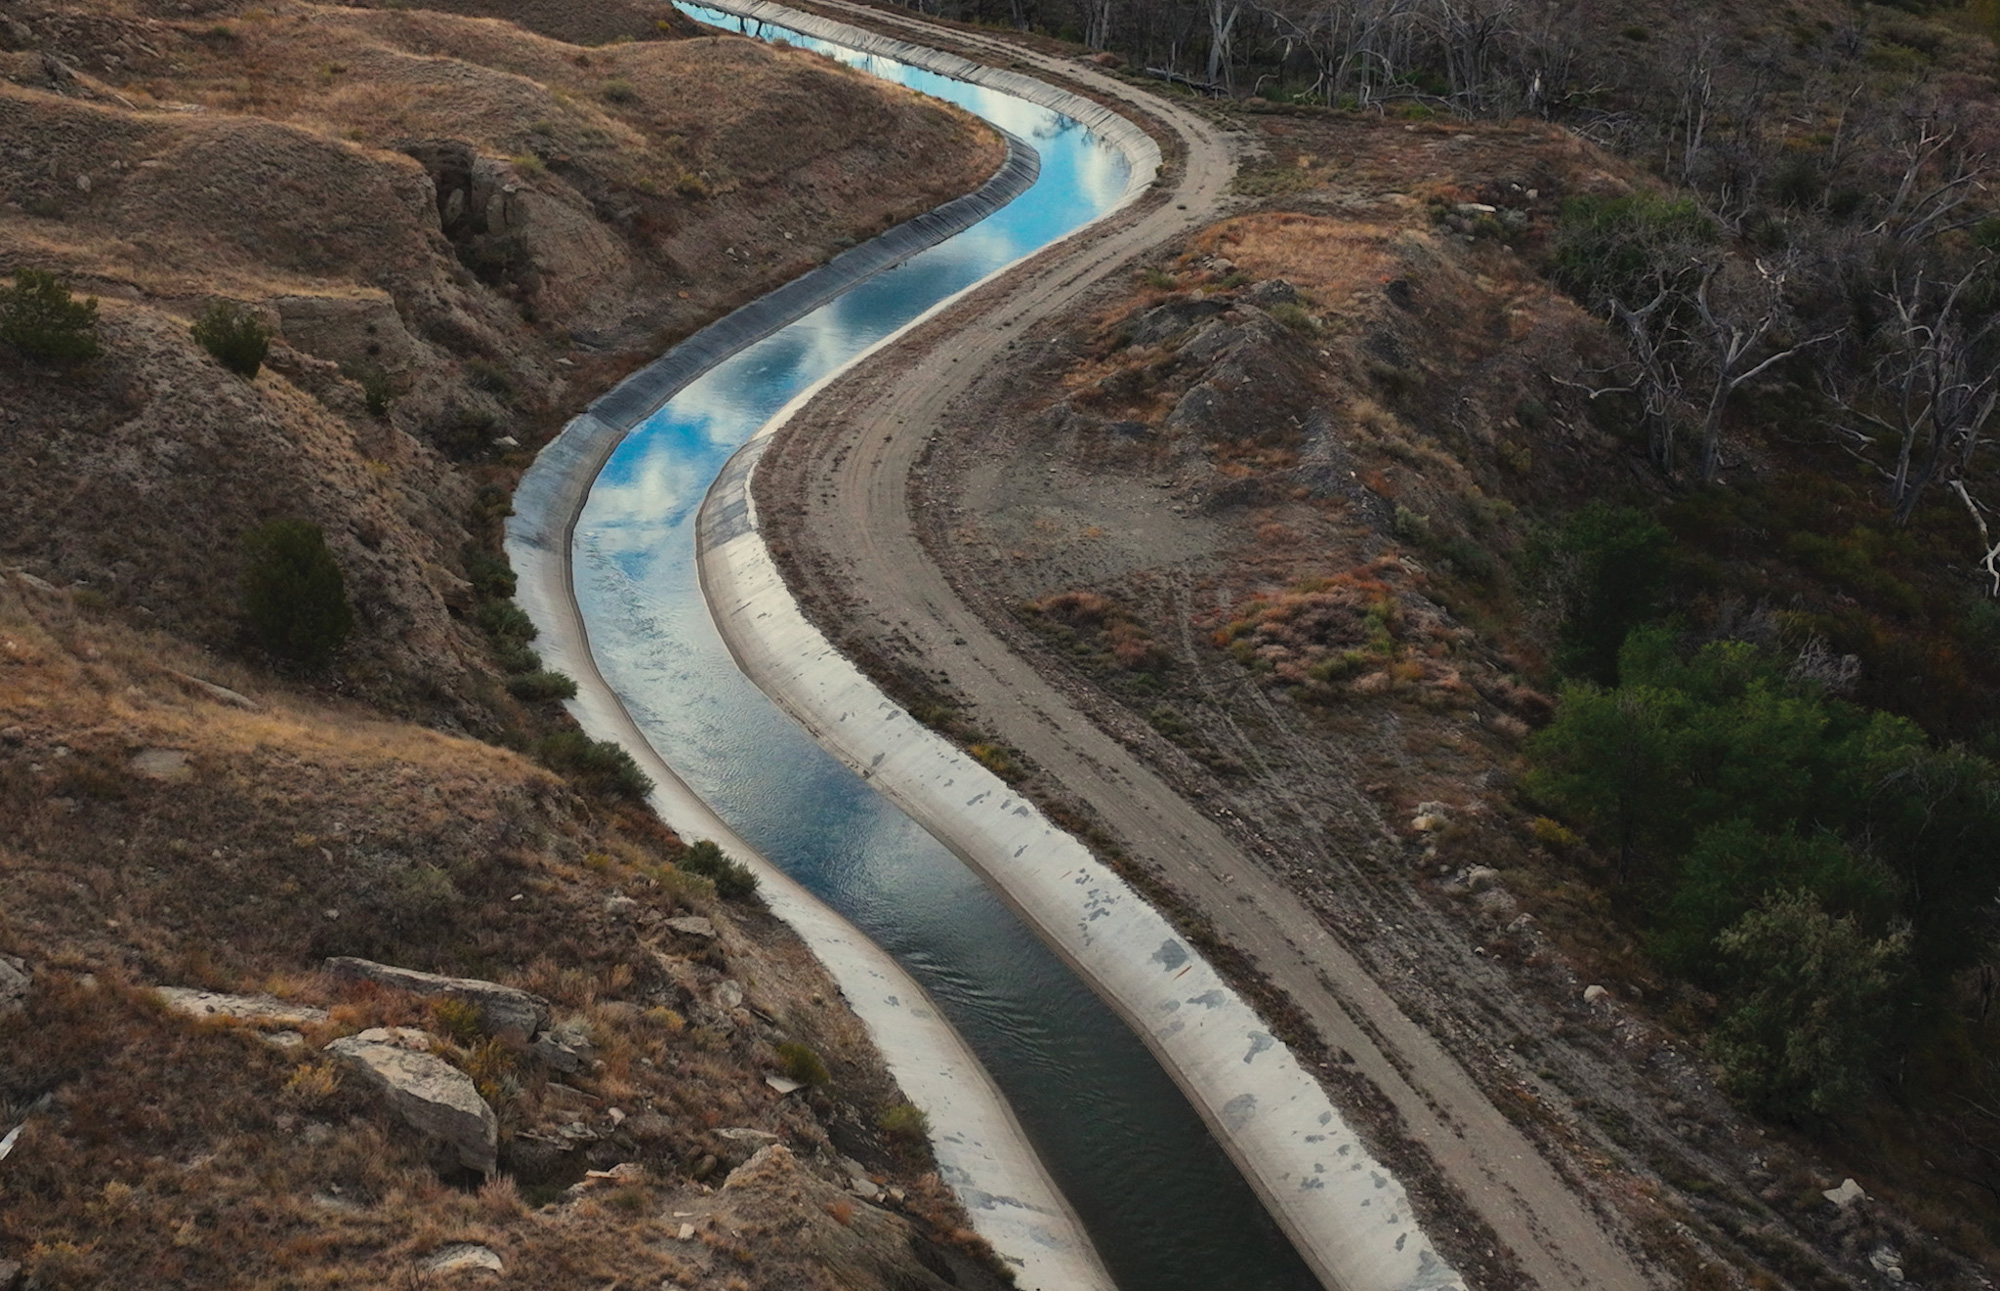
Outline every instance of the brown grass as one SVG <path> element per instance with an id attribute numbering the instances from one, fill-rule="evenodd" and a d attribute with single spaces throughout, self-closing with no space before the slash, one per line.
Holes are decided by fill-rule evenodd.
<path id="1" fill-rule="evenodd" d="M 737 1124 L 771 1131 L 832 1172 L 828 1126 L 802 1100 L 775 1100 L 761 1082 L 778 1043 L 809 1043 L 834 1074 L 810 1106 L 863 1127 L 899 1098 L 860 1027 L 806 950 L 758 910 L 659 887 L 679 844 L 644 818 L 600 816 L 546 772 L 507 751 L 328 704 L 204 660 L 188 646 L 9 583 L 0 594 L 0 813 L 11 825 L 0 851 L 0 950 L 24 957 L 39 974 L 26 1014 L 0 1020 L 0 1121 L 36 1108 L 0 1179 L 0 1256 L 22 1258 L 46 1286 L 85 1285 L 104 1276 L 156 1286 L 385 1286 L 442 1243 L 474 1240 L 499 1251 L 522 1286 L 674 1275 L 682 1266 L 654 1248 L 659 1211 L 700 1197 L 688 1174 L 710 1154 L 726 1173 L 749 1149 L 710 1131 Z M 508 1181 L 472 1193 L 445 1186 L 398 1121 L 318 1053 L 328 1040 L 378 1024 L 431 1028 L 432 1051 L 466 1071 L 500 1114 Z M 592 1047 L 583 1071 L 555 1073 L 519 1045 L 481 1035 L 424 998 L 320 976 L 319 957 L 339 952 L 515 982 L 543 993 Z M 223 990 L 270 990 L 332 1010 L 296 1050 L 278 1050 L 248 1026 L 169 1014 L 143 986 L 191 982 Z M 585 1168 L 639 1161 L 650 1182 L 570 1207 L 539 1209 Z M 859 1287 L 918 1272 L 884 1216 L 855 1262 Z M 822 1286 L 809 1240 L 757 1265 L 789 1285 Z M 687 907 L 707 912 L 723 934 L 715 944 L 682 945 L 655 920 Z M 147 780 L 127 767 L 139 748 L 185 750 L 187 779 Z M 707 1001 L 724 975 L 743 983 L 764 1016 L 718 1014 Z M 200 672 L 255 694 L 259 713 L 224 705 L 177 674 Z M 574 1123 L 589 1127 L 585 1144 L 553 1156 L 538 1146 Z M 840 1149 L 889 1161 L 889 1149 L 867 1131 Z M 608 913 L 605 898 L 620 891 L 640 901 L 638 916 Z M 608 1108 L 653 1121 L 643 1138 L 617 1126 Z M 426 866 L 450 876 L 446 887 L 409 882 Z"/>

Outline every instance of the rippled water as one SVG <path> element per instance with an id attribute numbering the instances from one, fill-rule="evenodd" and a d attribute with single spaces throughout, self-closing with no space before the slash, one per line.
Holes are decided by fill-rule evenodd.
<path id="1" fill-rule="evenodd" d="M 1044 159 L 1038 183 L 990 219 L 865 284 L 717 367 L 684 391 L 623 442 L 594 487 L 576 531 L 575 588 L 601 669 L 646 734 L 684 779 L 758 848 L 893 954 L 930 991 L 988 1068 L 1125 1291 L 1318 1286 L 1185 1101 L 1133 1034 L 952 854 L 818 746 L 736 670 L 708 615 L 695 579 L 694 517 L 706 489 L 731 453 L 799 391 L 940 300 L 1078 226 L 1118 201 L 1129 177 L 1122 157 L 1069 118 L 1003 94 L 765 26 L 755 33 L 818 49 L 873 74 L 946 98 L 1031 141 Z M 689 7 L 701 21 L 741 29 L 733 16 Z"/>

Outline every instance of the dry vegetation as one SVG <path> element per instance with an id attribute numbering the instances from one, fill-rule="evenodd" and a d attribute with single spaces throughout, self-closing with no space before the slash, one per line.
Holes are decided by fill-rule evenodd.
<path id="1" fill-rule="evenodd" d="M 1790 437 L 1743 435 L 1745 497 L 1698 494 L 1680 503 L 1635 461 L 1617 420 L 1553 379 L 1609 360 L 1607 332 L 1544 276 L 1545 251 L 1566 197 L 1623 194 L 1641 180 L 1618 162 L 1551 128 L 1368 119 L 1263 110 L 1249 118 L 1269 148 L 1237 181 L 1252 203 L 1112 293 L 981 394 L 1008 407 L 935 444 L 924 478 L 930 541 L 962 589 L 1051 671 L 1091 683 L 1100 715 L 1188 792 L 1246 824 L 1244 846 L 1262 853 L 1435 1032 L 1450 1036 L 1493 1095 L 1690 1286 L 1844 1286 L 1877 1276 L 1868 1257 L 1886 1246 L 1914 1282 L 1969 1287 L 1992 1252 L 1990 1196 L 1917 1159 L 1944 1129 L 1931 1112 L 1879 1100 L 1830 1136 L 1755 1121 L 1724 1097 L 1701 1048 L 1719 1001 L 1666 975 L 1643 948 L 1644 921 L 1606 856 L 1523 799 L 1522 739 L 1550 718 L 1555 621 L 1535 579 L 1538 537 L 1593 497 L 1663 507 L 1686 561 L 1674 592 L 1693 621 L 1734 632 L 1757 596 L 1782 593 L 1800 615 L 1869 617 L 1868 686 L 1899 675 L 1894 637 L 1924 631 L 1885 612 L 1904 593 L 1756 543 L 1754 508 L 1780 507 L 1787 523 L 1818 529 L 1812 461 Z M 1867 549 L 1938 604 L 1960 596 L 1934 536 Z M 883 665 L 947 729 L 953 701 L 910 660 Z M 1851 1173 L 1885 1203 L 1842 1212 L 1820 1195 Z M 1946 649 L 1924 683 L 1973 686 Z M 1026 770 L 1022 787 L 1060 805 L 1064 793 Z M 1614 1003 L 1586 1006 L 1584 986 L 1609 984 Z M 1867 523 L 1849 495 L 1842 526 Z"/>
<path id="2" fill-rule="evenodd" d="M 51 1288 L 94 1285 L 112 1274 L 166 1286 L 377 1286 L 409 1276 L 417 1259 L 453 1242 L 479 1242 L 502 1254 L 512 1283 L 536 1286 L 644 1275 L 682 1285 L 933 1285 L 939 1269 L 980 1278 L 968 1255 L 936 1245 L 964 1222 L 922 1159 L 875 1127 L 900 1099 L 838 991 L 800 944 L 753 905 L 717 902 L 709 882 L 674 867 L 682 846 L 642 809 L 597 806 L 510 752 L 319 701 L 53 594 L 0 588 L 0 810 L 11 825 L 0 851 L 0 943 L 37 970 L 26 1012 L 1 1020 L 0 1119 L 27 1125 L 0 1175 L 0 1246 Z M 502 1118 L 502 1176 L 475 1189 L 441 1180 L 405 1127 L 318 1055 L 326 1041 L 380 1024 L 427 1027 L 436 1052 L 472 1075 Z M 338 953 L 516 984 L 548 997 L 587 1065 L 567 1074 L 445 1004 L 323 976 L 319 961 Z M 155 983 L 273 994 L 331 1012 L 284 1048 L 247 1025 L 171 1014 L 145 988 Z M 833 1223 L 844 1153 L 905 1184 L 904 1218 L 864 1203 L 865 1222 Z M 762 1083 L 800 1043 L 822 1058 L 831 1081 L 782 1099 Z M 764 1141 L 716 1134 L 731 1127 L 762 1131 L 789 1146 L 792 1163 L 711 1192 Z M 665 919 L 705 914 L 715 939 L 675 933 Z M 253 708 L 217 697 L 196 676 L 238 687 Z M 700 1241 L 672 1242 L 684 1214 L 699 1217 Z M 631 1163 L 619 1180 L 585 1183 L 583 1173 Z"/>
<path id="3" fill-rule="evenodd" d="M 319 522 L 346 569 L 366 626 L 346 663 L 347 680 L 379 699 L 495 732 L 513 719 L 479 679 L 481 646 L 457 619 L 471 609 L 463 546 L 486 536 L 469 513 L 476 484 L 507 480 L 536 444 L 619 373 L 728 308 L 899 219 L 977 185 L 999 161 L 998 141 L 962 118 L 807 54 L 714 37 L 581 47 L 534 35 L 504 21 L 406 9 L 214 7 L 192 17 L 112 4 L 66 9 L 11 6 L 0 72 L 0 266 L 57 270 L 103 302 L 105 356 L 66 377 L 12 359 L 0 365 L 0 469 L 14 485 L 0 528 L 0 558 L 219 648 L 241 648 L 231 607 L 239 535 L 280 513 Z M 279 335 L 267 372 L 248 386 L 223 372 L 188 341 L 184 323 L 215 295 L 249 304 Z M 382 416 L 369 415 L 369 381 L 390 401 Z"/>
<path id="4" fill-rule="evenodd" d="M 498 1252 L 510 1286 L 989 1286 L 991 1260 L 896 1119 L 901 1098 L 831 980 L 755 901 L 721 900 L 650 811 L 544 769 L 518 752 L 567 721 L 546 698 L 512 698 L 497 663 L 524 651 L 493 556 L 512 481 L 534 447 L 619 375 L 710 319 L 888 224 L 976 186 L 999 162 L 998 140 L 968 120 L 805 53 L 701 35 L 664 4 L 465 1 L 416 8 L 22 0 L 0 13 L 0 270 L 53 269 L 98 303 L 99 357 L 67 369 L 0 347 L 0 950 L 34 970 L 25 1011 L 0 1018 L 0 1131 L 24 1127 L 0 1171 L 0 1263 L 20 1261 L 37 1286 L 428 1286 L 421 1260 L 462 1241 Z M 502 1175 L 484 1184 L 440 1177 L 406 1126 L 319 1055 L 324 1042 L 376 1025 L 419 1025 L 500 1113 Z M 359 624 L 328 671 L 277 667 L 245 629 L 237 598 L 245 533 L 278 516 L 314 522 L 343 570 Z M 321 973 L 335 953 L 502 981 L 545 995 L 584 1060 L 571 1072 L 454 1009 Z M 149 989 L 161 984 L 272 994 L 331 1012 L 293 1037 L 167 1011 Z M 233 376 L 192 341 L 188 322 L 214 297 L 245 304 L 277 337 L 255 379 Z M 896 1189 L 882 1205 L 853 1196 L 844 1155 Z M 782 1097 L 763 1078 L 816 1065 L 827 1080 Z M 711 919 L 714 938 L 668 928 L 682 914 Z M 720 1187 L 766 1141 L 783 1145 Z"/>

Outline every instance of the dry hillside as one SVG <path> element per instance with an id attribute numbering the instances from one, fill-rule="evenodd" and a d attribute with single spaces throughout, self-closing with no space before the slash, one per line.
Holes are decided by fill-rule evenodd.
<path id="1" fill-rule="evenodd" d="M 702 35 L 662 4 L 447 3 L 434 8 L 30 1 L 0 7 L 0 274 L 52 270 L 97 304 L 98 357 L 63 367 L 0 344 L 0 1127 L 19 1130 L 0 1164 L 0 1286 L 431 1286 L 434 1258 L 498 1259 L 510 1286 L 925 1287 L 993 1285 L 990 1264 L 934 1174 L 893 1084 L 830 980 L 752 897 L 719 897 L 677 838 L 589 766 L 529 654 L 496 543 L 512 478 L 563 419 L 674 339 L 857 240 L 979 184 L 999 162 L 998 140 L 966 119 L 801 52 Z M 314 522 L 343 571 L 355 630 L 324 670 L 278 664 L 243 623 L 244 535 L 277 517 Z M 483 1184 L 450 1165 L 323 1045 L 371 1027 L 420 1028 L 413 1045 L 470 1080 L 498 1116 L 498 1175 Z M 551 1018 L 532 1043 L 451 1002 L 326 975 L 334 954 L 501 982 L 541 995 Z M 240 304 L 274 333 L 268 358 L 250 380 L 230 372 L 191 338 L 190 324 L 214 299 Z M 162 1006 L 156 985 L 279 996 L 285 1024 L 191 1018 Z"/>
<path id="2" fill-rule="evenodd" d="M 276 514 L 319 522 L 346 568 L 364 623 L 342 673 L 369 694 L 491 730 L 507 723 L 481 691 L 477 647 L 456 620 L 470 605 L 462 550 L 473 486 L 496 479 L 615 375 L 717 314 L 886 225 L 974 186 L 998 164 L 998 142 L 963 118 L 875 86 L 819 57 L 720 38 L 570 46 L 489 17 L 307 5 L 156 17 L 141 8 L 9 6 L 0 73 L 0 266 L 59 270 L 101 302 L 106 355 L 67 377 L 13 361 L 0 368 L 0 468 L 16 485 L 0 524 L 0 558 L 220 649 L 237 647 L 231 608 L 239 535 Z M 190 343 L 185 323 L 216 296 L 256 309 L 278 332 L 269 372 L 246 385 Z M 384 417 L 366 411 L 364 377 L 392 399 Z"/>

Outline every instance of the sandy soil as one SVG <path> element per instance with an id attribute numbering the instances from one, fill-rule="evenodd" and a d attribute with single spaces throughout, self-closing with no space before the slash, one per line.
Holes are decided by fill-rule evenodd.
<path id="1" fill-rule="evenodd" d="M 1353 1107 L 1359 1075 L 1394 1111 L 1375 1118 L 1379 1133 L 1394 1138 L 1393 1121 L 1424 1152 L 1388 1152 L 1408 1174 L 1427 1153 L 1444 1185 L 1430 1199 L 1448 1228 L 1433 1235 L 1480 1284 L 1637 1288 L 1650 1284 L 1616 1219 L 1591 1205 L 1546 1159 L 1437 1039 L 1418 1026 L 1315 912 L 1295 896 L 1238 823 L 1180 795 L 1097 720 L 1088 697 L 1043 676 L 993 629 L 998 618 L 969 603 L 921 542 L 911 507 L 922 501 L 919 460 L 936 431 L 975 424 L 985 412 L 976 385 L 990 366 L 1045 339 L 1034 325 L 1076 305 L 1089 289 L 1138 254 L 1213 220 L 1223 209 L 1235 165 L 1229 140 L 1201 113 L 1157 100 L 1067 62 L 1001 45 L 1004 54 L 1145 105 L 1184 142 L 1185 164 L 1169 168 L 1164 197 L 1100 232 L 1054 249 L 838 383 L 790 427 L 759 481 L 760 511 L 776 522 L 769 537 L 824 631 L 857 658 L 918 660 L 974 725 L 1019 750 L 1090 809 L 1141 868 L 1152 870 L 1267 978 L 1347 1071 L 1329 1075 L 1335 1096 Z M 1127 515 L 1168 511 L 1127 489 L 1102 504 Z M 1188 541 L 1188 530 L 1165 523 L 1150 532 L 1160 544 Z M 997 43 L 955 32 L 960 44 Z"/>

